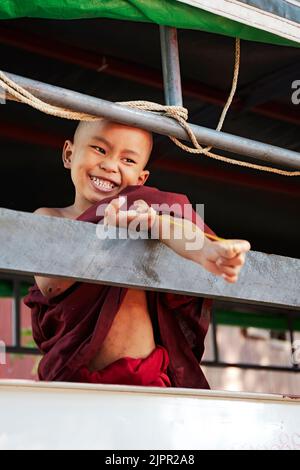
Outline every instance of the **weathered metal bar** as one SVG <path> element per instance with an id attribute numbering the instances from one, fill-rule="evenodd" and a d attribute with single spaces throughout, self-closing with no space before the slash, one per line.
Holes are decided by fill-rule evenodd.
<path id="1" fill-rule="evenodd" d="M 92 114 L 96 116 L 102 116 L 121 123 L 143 128 L 164 135 L 172 135 L 180 139 L 189 140 L 185 130 L 176 122 L 171 118 L 133 109 L 104 100 L 66 89 L 36 81 L 13 74 L 7 73 L 7 75 L 19 84 L 33 93 L 38 97 L 51 103 L 78 111 Z M 296 169 L 300 169 L 300 158 L 299 154 L 293 151 L 266 144 L 241 137 L 190 124 L 199 142 L 242 155 L 246 155 L 263 161 L 277 164 Z"/>
<path id="2" fill-rule="evenodd" d="M 180 257 L 163 244 L 155 240 L 99 239 L 96 235 L 97 225 L 73 220 L 38 215 L 4 209 L 0 209 L 0 272 L 23 274 L 36 274 L 49 276 L 73 278 L 80 281 L 93 282 L 152 290 L 171 292 L 273 306 L 283 306 L 295 310 L 300 310 L 299 284 L 300 272 L 300 260 L 256 252 L 250 252 L 237 284 L 228 284 L 224 280 L 209 273 L 197 264 Z"/>
<path id="3" fill-rule="evenodd" d="M 160 25 L 160 34 L 161 54 L 164 85 L 165 103 L 168 105 L 175 105 L 182 106 L 183 102 L 182 95 L 180 68 L 179 54 L 177 36 L 177 30 L 176 28 Z"/>

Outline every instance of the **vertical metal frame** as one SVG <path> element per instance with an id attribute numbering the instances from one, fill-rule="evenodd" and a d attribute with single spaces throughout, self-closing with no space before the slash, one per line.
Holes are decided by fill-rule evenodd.
<path id="1" fill-rule="evenodd" d="M 168 105 L 182 106 L 183 102 L 181 80 L 180 67 L 179 52 L 177 36 L 177 29 L 165 26 L 160 26 L 160 36 L 161 52 L 165 99 L 165 103 Z"/>

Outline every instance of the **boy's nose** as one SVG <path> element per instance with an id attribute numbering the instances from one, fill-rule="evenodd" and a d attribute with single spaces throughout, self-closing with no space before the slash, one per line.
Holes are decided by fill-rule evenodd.
<path id="1" fill-rule="evenodd" d="M 107 158 L 100 163 L 100 168 L 108 172 L 116 172 L 117 170 L 117 162 L 114 160 L 110 158 Z"/>

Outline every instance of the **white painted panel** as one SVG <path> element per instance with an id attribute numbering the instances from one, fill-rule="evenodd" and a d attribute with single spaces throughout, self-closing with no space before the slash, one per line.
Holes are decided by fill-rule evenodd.
<path id="1" fill-rule="evenodd" d="M 300 30 L 299 25 L 295 19 L 295 22 L 268 12 L 240 2 L 236 0 L 177 0 L 179 1 L 193 6 L 233 20 L 280 36 L 291 40 L 300 43 Z"/>
<path id="2" fill-rule="evenodd" d="M 184 389 L 166 389 L 119 386 L 105 386 L 82 384 L 39 383 L 23 381 L 0 381 L 0 449 L 158 449 L 162 450 L 191 449 L 278 449 L 283 448 L 300 449 L 300 399 L 286 399 L 273 395 L 244 394 Z"/>

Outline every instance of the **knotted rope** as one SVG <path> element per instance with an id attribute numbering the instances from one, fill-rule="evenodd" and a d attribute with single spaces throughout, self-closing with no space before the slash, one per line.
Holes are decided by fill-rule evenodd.
<path id="1" fill-rule="evenodd" d="M 193 154 L 202 154 L 208 157 L 231 164 L 286 176 L 300 176 L 300 171 L 289 171 L 252 163 L 242 161 L 219 155 L 211 152 L 211 147 L 202 147 L 199 143 L 193 131 L 188 123 L 188 112 L 186 108 L 179 106 L 168 106 L 146 101 L 129 101 L 125 102 L 117 102 L 117 104 L 140 110 L 156 113 L 170 117 L 177 121 L 186 131 L 194 147 L 190 147 L 173 136 L 168 136 L 178 147 L 187 152 Z M 89 121 L 99 120 L 99 117 L 88 114 L 78 112 L 52 105 L 41 100 L 9 78 L 9 77 L 0 70 L 0 88 L 4 89 L 8 94 L 8 99 L 13 99 L 26 104 L 42 112 L 58 117 L 72 120 Z M 232 102 L 236 90 L 238 78 L 240 61 L 240 40 L 236 39 L 234 72 L 231 91 L 223 110 L 216 130 L 220 131 L 224 122 L 227 112 Z"/>

